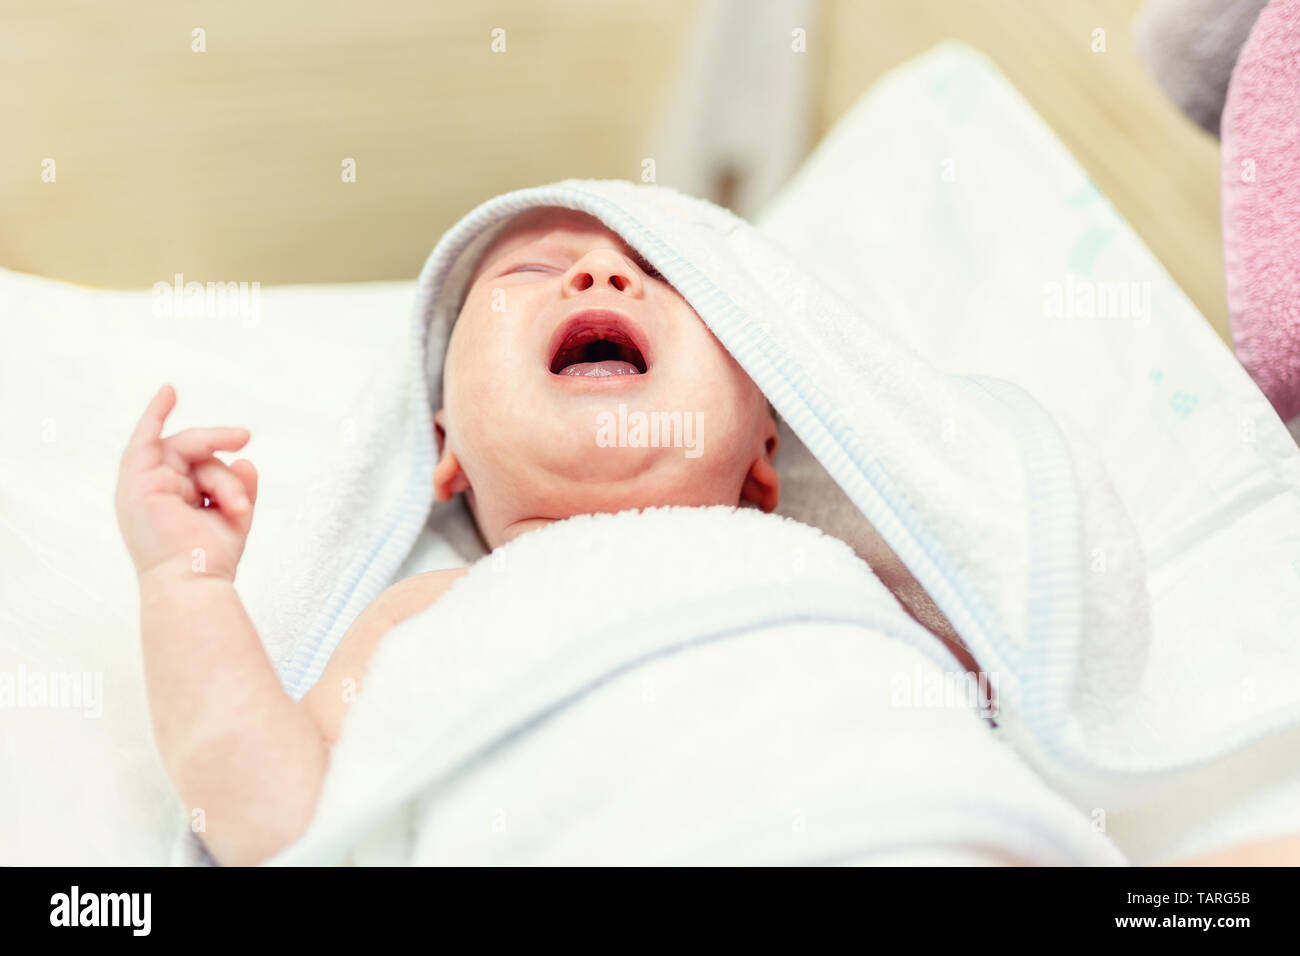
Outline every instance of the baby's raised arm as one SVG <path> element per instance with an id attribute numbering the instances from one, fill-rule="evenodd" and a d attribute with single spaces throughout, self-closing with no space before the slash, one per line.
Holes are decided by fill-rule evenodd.
<path id="1" fill-rule="evenodd" d="M 258 489 L 256 471 L 246 459 L 225 465 L 213 453 L 236 450 L 248 443 L 248 431 L 234 428 L 189 429 L 163 439 L 161 430 L 177 399 L 170 386 L 164 386 L 150 403 L 123 453 L 115 503 L 122 534 L 138 573 L 145 677 L 156 741 L 166 769 L 179 795 L 190 808 L 204 811 L 204 841 L 220 863 L 257 864 L 296 839 L 310 821 L 327 765 L 328 747 L 312 714 L 292 701 L 282 687 L 232 584 L 249 530 Z"/>

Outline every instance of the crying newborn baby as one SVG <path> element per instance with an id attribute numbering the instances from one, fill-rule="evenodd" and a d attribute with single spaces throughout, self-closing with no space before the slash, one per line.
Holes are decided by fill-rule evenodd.
<path id="1" fill-rule="evenodd" d="M 677 291 L 616 234 L 585 213 L 542 207 L 517 216 L 478 260 L 445 355 L 441 406 L 434 419 L 440 456 L 432 478 L 439 501 L 462 494 L 489 551 L 531 530 L 572 516 L 665 506 L 752 506 L 770 512 L 778 505 L 780 482 L 772 461 L 779 442 L 776 422 L 765 397 Z M 257 864 L 296 840 L 310 821 L 347 705 L 339 689 L 345 679 L 361 680 L 376 645 L 394 625 L 433 604 L 465 570 L 432 571 L 391 586 L 359 616 L 334 652 L 318 684 L 297 703 L 285 693 L 232 585 L 257 499 L 257 472 L 247 459 L 226 465 L 214 453 L 243 448 L 250 434 L 240 427 L 191 429 L 161 437 L 176 394 L 165 385 L 150 402 L 123 455 L 116 497 L 118 521 L 139 577 L 146 680 L 155 737 L 168 774 L 184 802 L 205 811 L 204 843 L 221 864 Z M 886 550 L 864 556 L 909 611 L 956 650 L 955 634 L 900 563 Z M 190 568 L 195 547 L 207 553 L 203 574 Z"/>
<path id="2" fill-rule="evenodd" d="M 486 250 L 471 281 L 446 353 L 442 405 L 435 417 L 441 454 L 433 479 L 440 501 L 464 492 L 486 546 L 494 548 L 539 525 L 575 515 L 668 505 L 696 506 L 749 503 L 770 511 L 776 506 L 779 482 L 771 461 L 777 445 L 777 427 L 764 396 L 677 292 L 617 236 L 589 216 L 545 207 L 522 215 Z M 618 424 L 620 406 L 623 419 L 639 415 L 640 437 Z"/>

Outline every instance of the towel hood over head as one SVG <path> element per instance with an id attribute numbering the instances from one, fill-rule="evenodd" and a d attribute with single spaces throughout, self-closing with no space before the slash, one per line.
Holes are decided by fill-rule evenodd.
<path id="1" fill-rule="evenodd" d="M 444 351 L 470 276 L 482 253 L 511 218 L 534 207 L 557 206 L 588 213 L 623 238 L 676 288 L 769 399 L 797 442 L 776 455 L 786 495 L 804 501 L 846 499 L 853 507 L 824 509 L 818 522 L 827 533 L 851 539 L 851 523 L 867 520 L 932 597 L 997 685 L 1005 723 L 1049 759 L 1087 773 L 1128 773 L 1128 761 L 1149 770 L 1151 756 L 1120 753 L 1132 732 L 1119 718 L 1142 675 L 1149 633 L 1145 568 L 1137 535 L 1099 464 L 1063 425 L 1020 388 L 1003 380 L 955 374 L 936 368 L 871 320 L 875 302 L 844 302 L 777 241 L 723 208 L 663 187 L 615 181 L 571 180 L 501 195 L 468 212 L 438 243 L 420 275 L 414 319 L 417 336 L 423 337 L 431 405 L 439 406 Z M 1164 754 L 1171 769 L 1200 755 Z"/>

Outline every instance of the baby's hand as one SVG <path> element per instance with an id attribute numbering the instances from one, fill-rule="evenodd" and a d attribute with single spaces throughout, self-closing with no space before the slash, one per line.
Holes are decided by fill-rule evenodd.
<path id="1" fill-rule="evenodd" d="M 233 581 L 249 530 L 257 493 L 257 474 L 251 462 L 243 459 L 227 465 L 212 455 L 216 450 L 233 451 L 245 446 L 250 436 L 243 428 L 192 428 L 162 439 L 162 428 L 177 399 L 174 390 L 165 384 L 152 399 L 123 453 L 115 501 L 117 516 L 124 540 L 138 573 L 169 567 L 220 576 Z"/>

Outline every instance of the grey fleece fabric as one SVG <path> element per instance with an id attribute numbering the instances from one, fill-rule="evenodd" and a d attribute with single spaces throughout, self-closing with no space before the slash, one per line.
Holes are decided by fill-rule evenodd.
<path id="1" fill-rule="evenodd" d="M 1133 40 L 1137 55 L 1167 95 L 1198 124 L 1217 137 L 1229 80 L 1240 50 L 1267 0 L 1146 0 L 1135 18 Z"/>

